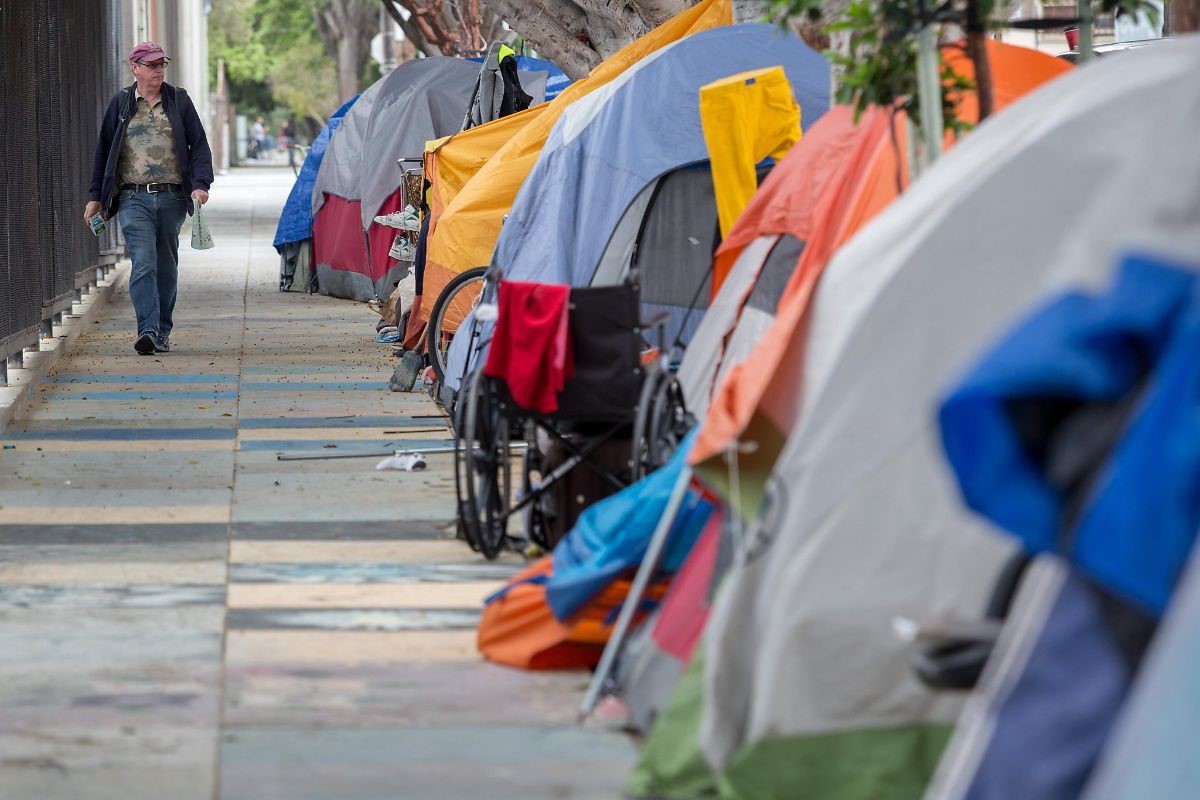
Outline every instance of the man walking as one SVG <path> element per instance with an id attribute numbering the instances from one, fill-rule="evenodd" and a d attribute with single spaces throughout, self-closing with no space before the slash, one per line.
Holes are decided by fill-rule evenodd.
<path id="1" fill-rule="evenodd" d="M 88 202 L 84 211 L 85 223 L 101 212 L 107 219 L 117 214 L 132 261 L 129 289 L 137 320 L 136 352 L 143 355 L 169 351 L 177 289 L 179 233 L 186 213 L 193 213 L 194 204 L 206 204 L 213 177 L 211 154 L 200 118 L 187 92 L 164 82 L 169 58 L 160 44 L 145 41 L 132 49 L 129 59 L 135 83 L 117 93 L 108 104 L 95 150 Z"/>

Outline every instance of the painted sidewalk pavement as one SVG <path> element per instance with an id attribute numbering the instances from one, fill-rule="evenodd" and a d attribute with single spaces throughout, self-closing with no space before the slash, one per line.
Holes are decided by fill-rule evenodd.
<path id="1" fill-rule="evenodd" d="M 373 315 L 360 303 L 276 291 L 278 262 L 270 243 L 292 177 L 289 170 L 238 170 L 218 180 L 208 212 L 218 247 L 199 253 L 182 244 L 181 286 L 171 353 L 142 358 L 132 351 L 132 311 L 124 289 L 63 362 L 31 411 L 4 437 L 0 460 L 0 800 L 205 800 L 618 797 L 635 752 L 623 735 L 573 726 L 573 715 L 587 675 L 522 673 L 483 663 L 473 649 L 481 600 L 521 565 L 514 560 L 485 563 L 452 537 L 453 491 L 450 456 L 430 455 L 426 472 L 375 472 L 374 457 L 280 462 L 276 454 L 348 454 L 440 445 L 449 433 L 426 395 L 386 392 L 392 348 L 373 344 Z"/>

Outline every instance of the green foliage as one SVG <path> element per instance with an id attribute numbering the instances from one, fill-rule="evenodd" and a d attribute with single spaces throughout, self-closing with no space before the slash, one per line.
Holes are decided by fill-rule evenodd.
<path id="1" fill-rule="evenodd" d="M 841 73 L 836 100 L 854 106 L 857 116 L 870 106 L 899 109 L 907 112 L 914 125 L 920 120 L 917 86 L 916 37 L 923 20 L 940 28 L 946 23 L 954 24 L 956 30 L 973 30 L 983 33 L 995 8 L 994 0 L 853 0 L 841 14 L 827 23 L 824 30 L 832 34 L 844 33 L 850 41 L 846 52 L 831 51 L 826 54 Z M 959 134 L 971 126 L 957 117 L 955 98 L 974 87 L 972 81 L 956 73 L 943 62 L 941 66 L 943 118 L 946 129 Z M 822 0 L 766 0 L 771 10 L 771 17 L 781 24 L 798 19 L 817 21 L 823 16 Z M 1146 0 L 1093 0 L 1093 6 L 1100 11 L 1130 13 L 1142 10 L 1154 15 L 1154 7 Z M 939 35 L 939 45 L 946 45 Z"/>
<path id="2" fill-rule="evenodd" d="M 224 58 L 231 102 L 242 114 L 268 116 L 275 120 L 292 114 L 317 120 L 321 125 L 336 108 L 337 95 L 336 70 L 318 37 L 313 17 L 313 9 L 318 0 L 214 0 L 209 20 L 210 73 L 215 86 L 217 59 Z"/>
<path id="3" fill-rule="evenodd" d="M 823 30 L 831 34 L 845 33 L 849 41 L 847 52 L 827 51 L 826 55 L 840 72 L 836 95 L 836 101 L 855 107 L 856 119 L 869 107 L 879 107 L 905 111 L 914 123 L 920 118 L 916 63 L 916 34 L 921 24 L 922 0 L 852 0 L 839 17 L 827 23 Z M 960 134 L 971 126 L 956 115 L 956 97 L 974 85 L 943 62 L 941 66 L 943 119 L 947 130 Z M 773 17 L 782 22 L 802 16 L 814 21 L 821 16 L 821 0 L 769 0 L 773 7 Z M 935 11 L 945 12 L 948 3 Z M 992 0 L 984 0 L 990 8 Z"/>

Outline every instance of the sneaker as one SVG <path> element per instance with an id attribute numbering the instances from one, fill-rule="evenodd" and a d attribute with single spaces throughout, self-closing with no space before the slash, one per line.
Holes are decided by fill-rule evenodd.
<path id="1" fill-rule="evenodd" d="M 388 253 L 389 257 L 401 261 L 413 261 L 413 247 L 408 238 L 405 234 L 399 234 L 396 237 Z"/>
<path id="2" fill-rule="evenodd" d="M 134 347 L 137 352 L 141 355 L 150 355 L 155 353 L 156 347 L 155 341 L 156 337 L 154 333 L 148 332 L 140 335 L 136 341 Z"/>
<path id="3" fill-rule="evenodd" d="M 374 217 L 374 223 L 400 230 L 420 231 L 420 214 L 413 206 L 409 205 L 402 210 Z"/>
<path id="4" fill-rule="evenodd" d="M 169 352 L 171 348 L 170 349 L 169 337 L 158 337 L 155 342 L 155 352 Z"/>

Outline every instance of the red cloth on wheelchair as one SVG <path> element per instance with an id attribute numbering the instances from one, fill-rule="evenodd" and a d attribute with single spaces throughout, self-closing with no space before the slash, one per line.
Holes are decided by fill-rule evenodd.
<path id="1" fill-rule="evenodd" d="M 484 369 L 486 375 L 504 380 L 515 402 L 521 406 L 539 413 L 552 413 L 558 409 L 558 395 L 575 372 L 568 322 L 570 287 L 566 285 L 511 281 L 502 281 L 500 285 L 497 322 Z"/>

